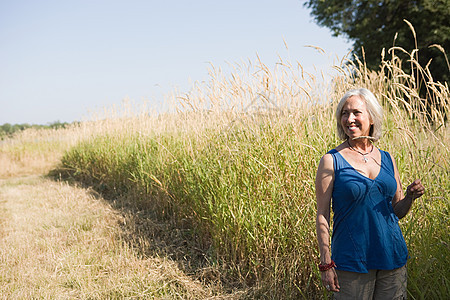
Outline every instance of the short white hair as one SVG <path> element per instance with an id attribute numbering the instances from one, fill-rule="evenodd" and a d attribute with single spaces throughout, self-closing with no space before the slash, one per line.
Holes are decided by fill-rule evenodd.
<path id="1" fill-rule="evenodd" d="M 343 107 L 345 103 L 350 97 L 354 96 L 358 96 L 365 102 L 366 106 L 370 119 L 373 124 L 371 127 L 369 134 L 373 139 L 375 141 L 379 140 L 382 134 L 383 110 L 377 99 L 373 93 L 367 89 L 363 88 L 353 89 L 346 92 L 339 102 L 337 107 L 336 112 L 337 129 L 338 137 L 343 140 L 347 140 L 348 138 L 343 129 L 341 123 L 341 118 Z"/>

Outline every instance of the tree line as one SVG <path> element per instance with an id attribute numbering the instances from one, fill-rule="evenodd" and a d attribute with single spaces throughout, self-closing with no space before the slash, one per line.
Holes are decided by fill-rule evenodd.
<path id="1" fill-rule="evenodd" d="M 2 139 L 6 137 L 10 137 L 14 135 L 16 133 L 30 128 L 39 129 L 56 129 L 63 128 L 69 125 L 71 123 L 56 121 L 45 125 L 40 125 L 24 123 L 25 124 L 15 124 L 5 123 L 2 125 L 0 125 L 0 138 Z"/>

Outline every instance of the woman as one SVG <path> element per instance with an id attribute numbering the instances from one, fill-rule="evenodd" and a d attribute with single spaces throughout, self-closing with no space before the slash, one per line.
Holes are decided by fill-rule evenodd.
<path id="1" fill-rule="evenodd" d="M 356 89 L 348 91 L 339 102 L 336 113 L 338 135 L 344 142 L 323 156 L 320 161 L 316 178 L 316 189 L 317 207 L 316 228 L 320 254 L 320 268 L 323 285 L 329 290 L 334 292 L 335 299 L 406 299 L 406 263 L 408 256 L 406 244 L 397 221 L 406 215 L 415 199 L 424 194 L 424 187 L 418 179 L 408 186 L 404 195 L 395 161 L 388 152 L 382 151 L 372 144 L 381 137 L 382 115 L 382 108 L 373 94 L 368 89 Z M 330 207 L 332 203 L 333 213 L 333 233 L 330 252 L 329 241 Z"/>

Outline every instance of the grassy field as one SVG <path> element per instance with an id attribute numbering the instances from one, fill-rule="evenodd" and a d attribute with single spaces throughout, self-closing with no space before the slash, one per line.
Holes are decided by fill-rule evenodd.
<path id="1" fill-rule="evenodd" d="M 427 70 L 416 64 L 412 53 L 410 62 L 401 62 L 395 54 L 398 48 L 389 51 L 390 59 L 382 59 L 380 73 L 366 70 L 363 63 L 337 69 L 330 83 L 305 72 L 300 64 L 281 60 L 272 69 L 258 61 L 252 64 L 236 66 L 232 73 L 224 74 L 218 69 L 212 68 L 209 82 L 194 87 L 192 91 L 175 99 L 177 110 L 154 115 L 145 108 L 137 108 L 128 102 L 122 109 L 112 110 L 97 121 L 86 122 L 65 130 L 69 138 L 59 147 L 51 147 L 51 159 L 40 158 L 38 150 L 27 150 L 30 139 L 2 145 L 1 156 L 18 157 L 5 176 L 27 173 L 19 169 L 26 159 L 44 161 L 40 169 L 49 171 L 60 158 L 60 166 L 50 174 L 57 178 L 74 180 L 94 189 L 134 225 L 120 233 L 123 240 L 145 260 L 156 255 L 173 261 L 198 284 L 198 289 L 182 286 L 177 280 L 162 284 L 171 291 L 164 294 L 154 294 L 156 298 L 203 298 L 214 297 L 237 298 L 322 299 L 328 296 L 321 284 L 317 268 L 318 256 L 315 233 L 315 209 L 314 180 L 318 162 L 322 155 L 339 144 L 335 131 L 334 107 L 344 92 L 353 87 L 365 87 L 374 92 L 384 106 L 384 134 L 376 146 L 390 152 L 396 159 L 404 186 L 416 178 L 421 178 L 427 193 L 415 202 L 412 212 L 400 223 L 412 258 L 408 262 L 408 292 L 411 299 L 444 299 L 450 296 L 449 268 L 445 261 L 450 256 L 449 223 L 450 163 L 449 159 L 450 131 L 447 120 L 449 112 L 449 87 L 434 82 Z M 142 286 L 145 275 L 138 273 L 131 281 L 136 284 L 119 295 L 134 297 L 133 290 Z M 90 298 L 81 287 L 90 286 L 96 291 L 95 280 L 87 279 L 84 284 L 71 286 L 81 298 Z M 92 258 L 97 268 L 106 268 L 103 256 Z M 410 75 L 403 72 L 402 63 L 410 63 L 415 67 Z M 110 276 L 111 286 L 121 286 L 121 276 Z M 146 285 L 144 290 L 150 293 L 161 289 Z M 169 232 L 164 239 L 154 238 L 163 232 Z M 108 297 L 106 292 L 99 297 Z"/>
<path id="2" fill-rule="evenodd" d="M 199 281 L 185 273 L 174 260 L 163 255 L 159 256 L 145 248 L 146 255 L 132 242 L 131 237 L 136 238 L 135 232 L 137 224 L 144 225 L 142 214 L 139 223 L 133 222 L 137 217 L 119 210 L 93 191 L 36 176 L 19 177 L 0 181 L 1 220 L 0 243 L 0 299 L 194 299 L 219 298 L 212 287 L 203 286 Z M 153 222 L 149 219 L 146 224 L 146 231 L 156 233 L 165 229 L 171 231 L 166 225 Z M 158 238 L 151 239 L 146 235 L 139 238 L 148 244 L 157 242 Z M 160 251 L 169 247 L 160 244 L 163 240 L 159 240 Z"/>
<path id="3" fill-rule="evenodd" d="M 78 139 L 94 129 L 79 126 L 57 132 L 49 130 L 24 132 L 0 145 L 3 162 L 0 181 L 0 299 L 237 299 L 242 292 L 238 290 L 225 291 L 217 274 L 210 268 L 203 267 L 195 274 L 185 265 L 187 253 L 196 251 L 192 244 L 185 242 L 186 238 L 184 231 L 167 222 L 158 222 L 153 213 L 145 208 L 136 206 L 127 198 L 106 198 L 90 188 L 46 175 L 60 164 L 61 155 L 76 143 Z"/>

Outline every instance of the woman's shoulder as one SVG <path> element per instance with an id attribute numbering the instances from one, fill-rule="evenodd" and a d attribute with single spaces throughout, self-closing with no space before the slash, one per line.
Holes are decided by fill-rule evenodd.
<path id="1" fill-rule="evenodd" d="M 323 155 L 320 160 L 318 169 L 321 170 L 330 170 L 334 169 L 333 166 L 333 157 L 332 155 L 334 148 Z"/>
<path id="2" fill-rule="evenodd" d="M 387 151 L 379 148 L 377 146 L 378 151 L 382 154 L 380 155 L 383 155 L 387 157 L 392 160 L 393 160 L 393 156 Z"/>
<path id="3" fill-rule="evenodd" d="M 338 146 L 337 147 L 330 150 L 322 156 L 322 157 L 319 163 L 319 169 L 324 168 L 322 169 L 329 170 L 333 170 L 334 168 L 334 155 L 343 149 L 343 144 L 342 144 Z"/>
<path id="4" fill-rule="evenodd" d="M 389 152 L 378 148 L 379 151 L 381 155 L 385 157 L 391 164 L 395 165 L 395 160 L 393 155 Z"/>
<path id="5" fill-rule="evenodd" d="M 345 148 L 343 144 L 345 143 L 343 143 L 332 149 L 327 152 L 322 156 L 321 161 L 323 160 L 332 161 L 333 159 L 334 154 L 338 153 L 339 152 L 344 148 Z"/>
<path id="6" fill-rule="evenodd" d="M 333 154 L 337 153 L 341 151 L 345 148 L 345 143 L 341 143 L 341 144 L 334 148 L 328 151 L 325 155 L 329 154 L 331 156 Z"/>

